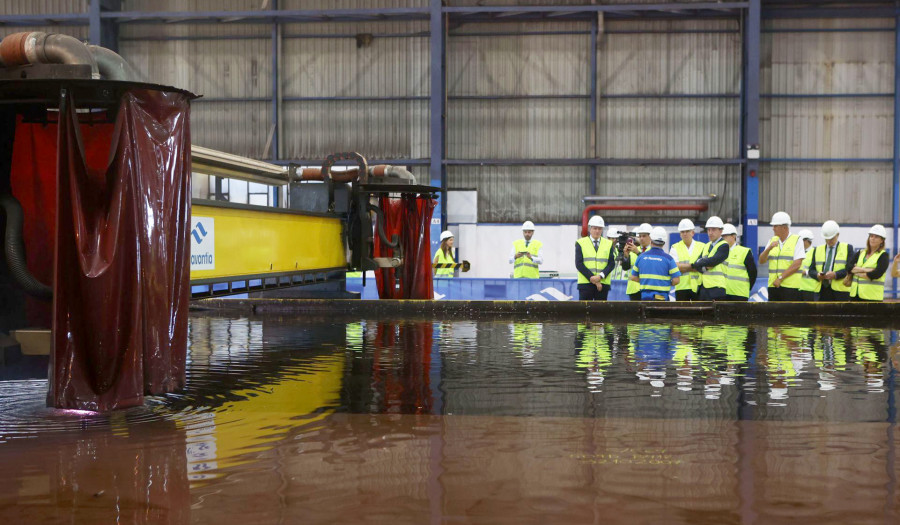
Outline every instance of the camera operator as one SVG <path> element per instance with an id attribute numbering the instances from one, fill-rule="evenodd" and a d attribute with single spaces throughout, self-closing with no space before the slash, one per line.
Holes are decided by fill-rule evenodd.
<path id="1" fill-rule="evenodd" d="M 649 249 L 651 242 L 650 235 L 652 228 L 651 224 L 643 223 L 633 231 L 637 234 L 638 244 L 636 244 L 630 239 L 626 244 L 623 252 L 626 254 L 626 258 L 622 261 L 622 266 L 623 270 L 628 271 L 632 269 L 636 262 L 639 255 L 643 253 Z M 640 283 L 635 281 L 629 280 L 627 285 L 626 292 L 630 300 L 637 301 L 641 301 L 641 292 Z"/>
<path id="2" fill-rule="evenodd" d="M 575 266 L 578 271 L 577 280 L 577 286 L 579 293 L 579 300 L 606 300 L 609 292 L 609 286 L 604 286 L 603 281 L 615 269 L 614 245 L 609 239 L 602 236 L 605 223 L 601 216 L 592 216 L 588 223 L 588 229 L 589 235 L 576 241 L 575 252 Z"/>

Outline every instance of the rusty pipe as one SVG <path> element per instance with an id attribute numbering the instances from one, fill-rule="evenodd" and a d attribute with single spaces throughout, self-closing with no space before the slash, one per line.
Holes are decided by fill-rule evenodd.
<path id="1" fill-rule="evenodd" d="M 9 35 L 0 42 L 0 63 L 6 67 L 10 67 L 34 64 L 58 64 L 87 65 L 91 67 L 91 77 L 99 80 L 100 74 L 97 62 L 87 46 L 77 39 L 67 35 L 38 32 L 22 32 Z"/>
<path id="2" fill-rule="evenodd" d="M 140 80 L 140 76 L 134 68 L 121 56 L 117 53 L 109 49 L 100 46 L 92 45 L 88 45 L 87 48 L 96 60 L 99 72 L 102 78 L 110 80 L 135 82 Z"/>

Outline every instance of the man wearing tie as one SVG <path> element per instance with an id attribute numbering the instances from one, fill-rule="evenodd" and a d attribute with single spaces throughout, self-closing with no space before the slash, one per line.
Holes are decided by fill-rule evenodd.
<path id="1" fill-rule="evenodd" d="M 826 243 L 816 248 L 813 254 L 808 272 L 809 277 L 821 283 L 821 290 L 819 294 L 819 301 L 850 301 L 850 287 L 843 284 L 843 280 L 848 271 L 848 259 L 854 252 L 853 247 L 846 243 L 839 242 L 839 226 L 835 221 L 829 220 L 822 225 L 822 233 Z"/>
<path id="2" fill-rule="evenodd" d="M 542 254 L 542 242 L 532 239 L 534 232 L 534 224 L 530 221 L 525 221 L 522 226 L 523 234 L 523 238 L 515 240 L 509 262 L 514 265 L 514 278 L 539 278 L 539 265 L 543 263 Z"/>
<path id="3" fill-rule="evenodd" d="M 605 224 L 601 216 L 593 216 L 588 223 L 588 231 L 589 235 L 576 241 L 575 252 L 575 264 L 577 271 L 577 286 L 579 294 L 579 300 L 606 300 L 609 292 L 609 286 L 603 284 L 603 279 L 615 269 L 614 243 L 602 235 Z"/>

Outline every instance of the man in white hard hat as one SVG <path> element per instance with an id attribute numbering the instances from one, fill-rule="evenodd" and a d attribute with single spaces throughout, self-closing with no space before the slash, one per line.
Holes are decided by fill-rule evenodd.
<path id="1" fill-rule="evenodd" d="M 612 281 L 612 280 L 617 268 L 619 259 L 618 244 L 618 239 L 619 233 L 617 228 L 611 226 L 604 229 L 604 236 L 613 244 L 613 265 L 612 269 L 604 278 L 601 282 L 606 290 L 607 295 Z"/>
<path id="2" fill-rule="evenodd" d="M 668 301 L 671 287 L 679 283 L 681 274 L 674 259 L 662 249 L 665 245 L 668 235 L 664 228 L 656 227 L 651 230 L 649 236 L 651 243 L 651 248 L 638 256 L 630 275 L 629 281 L 637 283 L 640 288 L 641 300 L 648 301 Z"/>
<path id="3" fill-rule="evenodd" d="M 699 300 L 699 288 L 701 280 L 701 276 L 699 272 L 694 271 L 691 265 L 699 259 L 706 244 L 699 241 L 694 241 L 695 224 L 689 219 L 684 218 L 678 225 L 681 240 L 672 246 L 669 253 L 678 264 L 679 270 L 682 274 L 682 278 L 675 289 L 675 301 L 688 301 Z"/>
<path id="4" fill-rule="evenodd" d="M 711 216 L 705 224 L 709 239 L 699 259 L 691 265 L 693 269 L 701 273 L 700 300 L 707 301 L 724 300 L 726 295 L 726 266 L 729 255 L 730 246 L 722 237 L 724 222 L 718 216 Z"/>
<path id="5" fill-rule="evenodd" d="M 588 235 L 576 241 L 575 250 L 575 264 L 577 271 L 577 286 L 579 293 L 579 300 L 606 300 L 609 292 L 609 286 L 604 286 L 603 281 L 615 269 L 614 244 L 602 235 L 605 224 L 601 216 L 592 216 L 588 223 Z"/>
<path id="6" fill-rule="evenodd" d="M 768 264 L 768 289 L 769 301 L 800 301 L 799 291 L 801 279 L 800 271 L 805 255 L 805 249 L 797 234 L 790 234 L 791 218 L 786 212 L 780 211 L 774 214 L 770 222 L 775 235 L 769 241 L 766 248 L 759 256 L 758 264 Z"/>
<path id="7" fill-rule="evenodd" d="M 829 220 L 822 224 L 822 234 L 826 243 L 813 249 L 807 275 L 818 282 L 819 302 L 850 301 L 850 287 L 842 283 L 852 264 L 850 259 L 854 252 L 854 248 L 847 243 L 839 242 L 840 229 L 837 222 Z"/>
<path id="8" fill-rule="evenodd" d="M 638 245 L 630 241 L 625 247 L 626 257 L 623 262 L 622 268 L 626 271 L 630 271 L 636 262 L 639 255 L 650 249 L 651 243 L 650 234 L 652 230 L 652 226 L 647 223 L 643 223 L 637 227 L 632 231 L 638 236 Z M 641 291 L 639 283 L 629 279 L 626 289 L 626 293 L 630 300 L 641 301 Z"/>
<path id="9" fill-rule="evenodd" d="M 818 293 L 820 289 L 820 283 L 814 278 L 809 275 L 809 269 L 813 255 L 813 250 L 811 250 L 813 235 L 810 229 L 803 229 L 798 232 L 799 236 L 806 252 L 800 271 L 801 279 L 799 288 L 800 300 L 808 302 L 814 302 L 818 300 Z"/>
<path id="10" fill-rule="evenodd" d="M 726 267 L 726 292 L 725 301 L 748 301 L 753 284 L 757 276 L 757 267 L 751 250 L 737 243 L 737 230 L 731 223 L 725 223 L 723 229 L 722 236 L 729 245 L 729 254 Z"/>
<path id="11" fill-rule="evenodd" d="M 532 221 L 525 221 L 522 226 L 523 238 L 515 241 L 509 258 L 509 262 L 514 265 L 514 278 L 531 278 L 535 279 L 539 277 L 539 265 L 543 263 L 542 250 L 542 245 L 541 241 L 533 240 L 533 236 L 535 227 Z"/>

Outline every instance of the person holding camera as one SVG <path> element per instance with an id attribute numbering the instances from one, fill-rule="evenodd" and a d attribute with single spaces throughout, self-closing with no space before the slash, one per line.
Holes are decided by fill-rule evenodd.
<path id="1" fill-rule="evenodd" d="M 628 271 L 635 265 L 638 257 L 650 248 L 651 243 L 650 234 L 653 227 L 647 223 L 643 223 L 635 229 L 633 233 L 637 235 L 638 241 L 637 246 L 632 238 L 628 238 L 622 252 L 625 256 L 622 261 L 622 266 L 623 270 Z M 641 289 L 639 283 L 629 279 L 626 289 L 626 293 L 631 301 L 641 301 Z"/>
<path id="2" fill-rule="evenodd" d="M 667 234 L 664 228 L 658 227 L 652 229 L 650 234 L 651 248 L 638 256 L 628 281 L 638 283 L 640 290 L 641 300 L 648 301 L 668 301 L 671 287 L 679 284 L 681 274 L 674 259 L 662 249 L 666 242 Z"/>
<path id="3" fill-rule="evenodd" d="M 614 244 L 608 239 L 602 236 L 605 223 L 601 216 L 592 216 L 588 223 L 588 231 L 589 235 L 576 241 L 575 252 L 575 265 L 578 272 L 577 277 L 577 286 L 579 294 L 579 300 L 606 300 L 609 292 L 609 286 L 603 284 L 604 279 L 615 269 Z"/>
<path id="4" fill-rule="evenodd" d="M 726 223 L 724 226 L 722 236 L 729 245 L 729 255 L 726 265 L 726 301 L 749 301 L 750 293 L 758 272 L 754 258 L 750 249 L 737 243 L 737 230 L 732 224 Z"/>
<path id="5" fill-rule="evenodd" d="M 711 216 L 706 223 L 706 228 L 709 239 L 700 258 L 690 266 L 701 274 L 701 285 L 699 290 L 700 300 L 707 301 L 724 300 L 726 295 L 726 276 L 727 262 L 731 248 L 722 235 L 724 227 L 723 221 L 718 216 Z"/>
<path id="6" fill-rule="evenodd" d="M 673 245 L 669 253 L 678 264 L 678 268 L 684 278 L 680 282 L 675 289 L 675 301 L 690 301 L 699 300 L 699 289 L 701 278 L 700 274 L 692 269 L 690 265 L 699 259 L 705 247 L 705 243 L 698 241 L 694 241 L 695 225 L 690 219 L 682 219 L 678 226 L 681 240 Z"/>
<path id="7" fill-rule="evenodd" d="M 515 240 L 508 262 L 514 265 L 514 278 L 531 278 L 535 279 L 539 278 L 539 265 L 543 263 L 542 252 L 542 242 L 532 239 L 535 227 L 532 221 L 525 221 L 522 226 L 523 238 Z"/>

